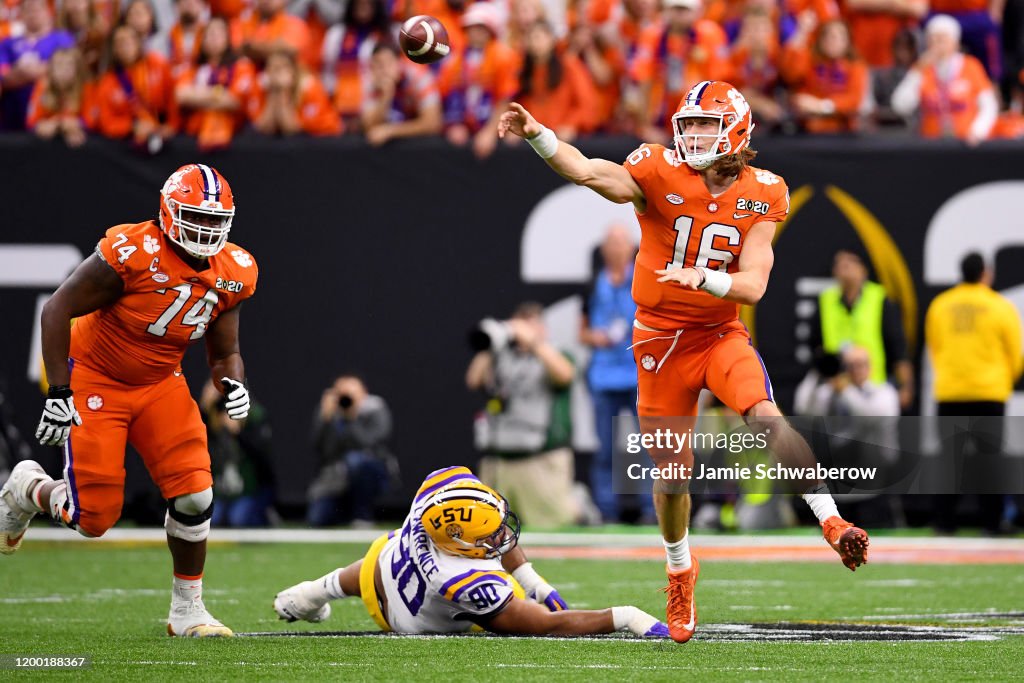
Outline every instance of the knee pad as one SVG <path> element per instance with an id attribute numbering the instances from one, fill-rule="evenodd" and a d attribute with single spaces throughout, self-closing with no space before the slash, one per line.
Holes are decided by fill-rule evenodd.
<path id="1" fill-rule="evenodd" d="M 211 487 L 200 492 L 177 497 L 169 500 L 167 513 L 165 517 L 165 530 L 169 536 L 194 543 L 206 540 L 209 534 L 213 509 L 213 493 Z"/>
<path id="2" fill-rule="evenodd" d="M 81 526 L 74 521 L 72 510 L 72 503 L 69 497 L 67 484 L 61 481 L 52 491 L 49 498 L 48 511 L 51 517 L 56 521 L 66 527 L 75 531 L 88 538 L 92 538 L 101 536 L 103 532 L 96 534 L 90 533 L 81 528 Z"/>

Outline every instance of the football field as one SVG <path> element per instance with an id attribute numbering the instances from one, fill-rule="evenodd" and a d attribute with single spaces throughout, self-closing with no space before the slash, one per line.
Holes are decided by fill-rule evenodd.
<path id="1" fill-rule="evenodd" d="M 872 547 L 874 561 L 854 574 L 817 552 L 811 535 L 752 538 L 750 548 L 732 540 L 694 544 L 703 566 L 697 589 L 700 629 L 695 640 L 685 645 L 615 636 L 580 640 L 479 637 L 404 637 L 379 635 L 358 598 L 335 602 L 333 617 L 321 624 L 288 624 L 277 619 L 270 605 L 276 591 L 359 558 L 366 543 L 268 543 L 222 542 L 211 544 L 205 580 L 205 599 L 210 610 L 240 636 L 222 640 L 177 640 L 164 635 L 170 583 L 169 556 L 157 539 L 113 542 L 59 542 L 30 539 L 16 555 L 0 559 L 0 655 L 82 656 L 92 658 L 88 669 L 60 674 L 65 677 L 113 680 L 502 680 L 614 680 L 799 679 L 1007 679 L 1019 677 L 1024 642 L 1024 540 L 1001 545 L 977 539 L 934 541 L 916 546 L 881 538 Z M 654 614 L 663 614 L 663 567 L 655 549 L 629 547 L 618 538 L 579 534 L 580 544 L 527 547 L 538 568 L 575 608 L 633 604 Z M 973 548 L 975 562 L 957 546 Z"/>

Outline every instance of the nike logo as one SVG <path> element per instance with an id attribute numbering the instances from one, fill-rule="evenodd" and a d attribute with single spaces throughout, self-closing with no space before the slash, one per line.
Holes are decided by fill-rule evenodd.
<path id="1" fill-rule="evenodd" d="M 685 626 L 684 624 L 684 629 L 690 631 L 694 629 L 695 623 L 695 605 L 691 604 L 691 613 L 690 620 Z"/>
<path id="2" fill-rule="evenodd" d="M 24 536 L 27 530 L 16 537 L 8 537 L 6 540 L 6 544 L 10 547 L 14 547 L 18 545 L 18 544 Z"/>
<path id="3" fill-rule="evenodd" d="M 737 220 L 749 217 L 753 215 L 754 214 L 744 214 L 734 213 L 733 216 L 734 220 Z"/>

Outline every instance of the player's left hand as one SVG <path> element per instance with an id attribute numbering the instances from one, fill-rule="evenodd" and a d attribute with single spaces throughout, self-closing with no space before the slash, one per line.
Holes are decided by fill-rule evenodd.
<path id="1" fill-rule="evenodd" d="M 68 439 L 73 425 L 82 426 L 82 419 L 74 404 L 72 390 L 67 386 L 51 386 L 49 390 L 43 413 L 35 434 L 36 438 L 41 445 L 58 446 L 63 446 Z"/>
<path id="2" fill-rule="evenodd" d="M 248 414 L 250 406 L 250 401 L 249 392 L 242 382 L 224 376 L 221 380 L 224 390 L 224 395 L 227 400 L 225 404 L 225 410 L 230 418 L 234 420 L 241 420 L 246 418 Z"/>
<path id="3" fill-rule="evenodd" d="M 684 268 L 674 268 L 658 270 L 655 273 L 660 276 L 657 282 L 673 282 L 677 283 L 685 289 L 696 290 L 698 289 L 703 280 L 703 274 L 695 268 L 689 267 Z"/>
<path id="4" fill-rule="evenodd" d="M 549 611 L 554 612 L 561 611 L 569 609 L 567 604 L 554 587 L 544 582 L 537 586 L 535 591 L 531 592 L 528 597 L 536 602 L 544 605 Z"/>

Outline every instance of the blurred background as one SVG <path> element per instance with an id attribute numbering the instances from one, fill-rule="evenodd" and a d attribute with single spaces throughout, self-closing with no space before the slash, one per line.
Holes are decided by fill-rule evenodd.
<path id="1" fill-rule="evenodd" d="M 261 275 L 256 296 L 244 305 L 241 346 L 257 409 L 239 430 L 207 387 L 203 352 L 189 352 L 184 367 L 208 421 L 221 526 L 374 524 L 403 516 L 411 494 L 429 470 L 456 463 L 478 467 L 512 495 L 530 527 L 652 522 L 649 500 L 610 495 L 611 418 L 630 412 L 636 388 L 628 345 L 630 261 L 640 234 L 631 210 L 564 183 L 525 145 L 498 141 L 493 123 L 508 101 L 517 100 L 588 155 L 623 161 L 641 140 L 671 144 L 667 120 L 690 85 L 706 78 L 729 79 L 747 96 L 755 115 L 757 164 L 784 176 L 791 190 L 792 213 L 777 235 L 775 269 L 764 301 L 744 313 L 785 412 L 813 415 L 1023 415 L 1024 401 L 1015 386 L 1021 363 L 1019 314 L 1007 319 L 1016 332 L 970 327 L 972 349 L 1005 345 L 1004 362 L 979 388 L 946 379 L 971 352 L 944 349 L 937 364 L 929 347 L 954 333 L 925 321 L 936 295 L 962 282 L 1003 296 L 1024 311 L 1024 232 L 1020 229 L 1024 20 L 1021 1 L 849 0 L 845 2 L 614 0 L 490 2 L 336 0 L 131 0 L 21 0 L 0 7 L 0 311 L 5 322 L 0 340 L 0 480 L 15 461 L 33 456 L 56 475 L 61 454 L 30 443 L 41 405 L 38 315 L 42 303 L 111 225 L 156 218 L 159 187 L 177 166 L 199 160 L 217 167 L 232 183 L 238 208 L 231 238 L 255 254 Z M 868 503 L 880 526 L 924 526 L 945 533 L 967 524 L 996 534 L 1016 531 L 1022 506 L 1011 496 L 944 501 L 910 495 Z M 799 523 L 803 505 L 741 493 L 703 502 L 694 522 L 707 528 L 755 528 Z M 447 26 L 454 54 L 430 67 L 411 64 L 393 46 L 400 20 L 419 13 L 435 15 Z M 129 490 L 123 519 L 158 525 L 164 507 L 137 458 L 128 456 Z M 503 420 L 516 414 L 531 423 L 533 432 L 503 437 Z M 709 402 L 706 414 L 734 420 Z"/>

